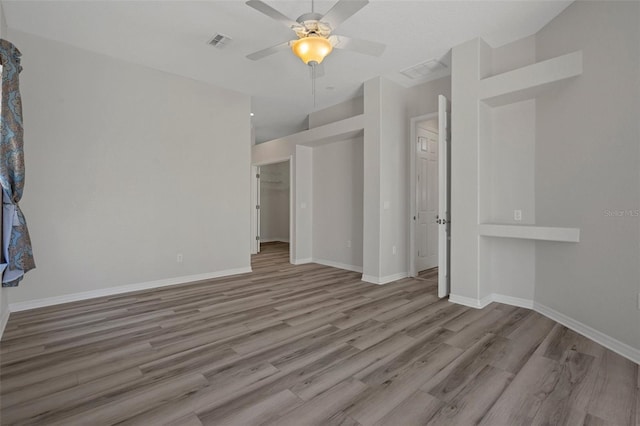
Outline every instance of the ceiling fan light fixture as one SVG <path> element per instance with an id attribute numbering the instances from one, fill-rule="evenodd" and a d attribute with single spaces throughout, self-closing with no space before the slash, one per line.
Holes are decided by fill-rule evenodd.
<path id="1" fill-rule="evenodd" d="M 293 53 L 297 56 L 306 64 L 313 62 L 320 64 L 326 56 L 330 54 L 333 49 L 332 43 L 326 38 L 315 35 L 310 35 L 291 42 L 291 46 Z"/>

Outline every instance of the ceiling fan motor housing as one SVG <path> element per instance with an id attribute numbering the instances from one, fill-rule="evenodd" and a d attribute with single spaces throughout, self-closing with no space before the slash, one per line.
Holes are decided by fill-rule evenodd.
<path id="1" fill-rule="evenodd" d="M 305 37 L 311 34 L 316 34 L 322 37 L 327 38 L 331 33 L 332 29 L 329 24 L 321 21 L 322 15 L 315 13 L 308 13 L 300 16 L 297 21 L 301 26 L 292 28 L 295 31 L 299 38 Z"/>

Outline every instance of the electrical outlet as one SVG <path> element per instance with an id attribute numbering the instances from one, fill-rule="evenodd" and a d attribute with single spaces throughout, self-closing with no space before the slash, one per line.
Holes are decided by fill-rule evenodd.
<path id="1" fill-rule="evenodd" d="M 395 245 L 393 246 L 392 247 L 392 254 L 394 254 L 394 256 L 397 252 L 397 249 Z"/>
<path id="2" fill-rule="evenodd" d="M 178 263 L 182 263 L 183 261 L 183 255 L 182 253 L 178 253 L 176 257 L 177 264 Z"/>
<path id="3" fill-rule="evenodd" d="M 514 210 L 514 220 L 517 221 L 521 221 L 522 219 L 522 210 Z"/>
<path id="4" fill-rule="evenodd" d="M 351 240 L 348 240 L 347 243 L 347 248 L 351 248 L 352 245 Z"/>

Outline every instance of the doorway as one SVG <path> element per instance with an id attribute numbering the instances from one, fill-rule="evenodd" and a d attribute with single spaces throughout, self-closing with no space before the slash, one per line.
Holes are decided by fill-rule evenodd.
<path id="1" fill-rule="evenodd" d="M 253 181 L 252 204 L 255 208 L 252 218 L 252 233 L 253 237 L 252 254 L 256 254 L 266 250 L 271 251 L 276 248 L 280 253 L 284 250 L 290 251 L 289 245 L 291 240 L 291 191 L 292 187 L 291 160 L 287 159 L 279 162 L 252 166 Z"/>
<path id="2" fill-rule="evenodd" d="M 413 179 L 415 183 L 414 236 L 414 248 L 413 252 L 415 276 L 431 275 L 433 269 L 438 267 L 438 191 L 439 187 L 438 174 L 438 118 L 436 113 L 435 115 L 415 122 L 413 143 L 415 155 L 414 168 L 415 172 Z"/>
<path id="3" fill-rule="evenodd" d="M 419 276 L 427 270 L 438 267 L 438 226 L 437 222 L 438 214 L 438 123 L 436 118 L 417 123 L 416 128 L 416 230 L 416 242 L 415 253 L 416 271 Z"/>
<path id="4" fill-rule="evenodd" d="M 409 276 L 438 280 L 438 297 L 444 297 L 450 293 L 450 264 L 449 260 L 450 250 L 450 169 L 449 165 L 450 149 L 450 103 L 444 95 L 438 95 L 438 112 L 411 119 L 410 136 L 409 178 L 410 192 L 409 212 L 413 216 L 409 221 L 409 269 Z"/>

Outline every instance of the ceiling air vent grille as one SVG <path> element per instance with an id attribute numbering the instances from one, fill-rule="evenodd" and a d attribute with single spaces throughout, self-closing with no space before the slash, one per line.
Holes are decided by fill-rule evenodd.
<path id="1" fill-rule="evenodd" d="M 232 40 L 231 37 L 218 33 L 217 33 L 209 40 L 208 44 L 214 47 L 218 48 L 222 48 L 224 47 Z"/>
<path id="2" fill-rule="evenodd" d="M 401 71 L 401 74 L 410 79 L 421 79 L 427 77 L 432 74 L 443 70 L 447 68 L 447 65 L 435 59 L 430 60 L 416 65 Z"/>

